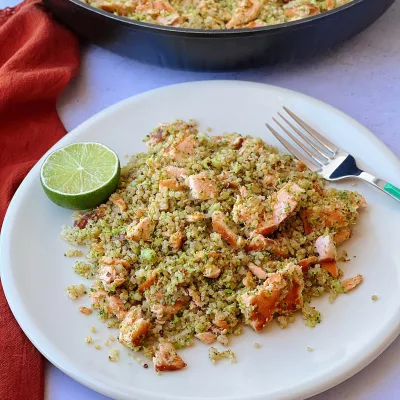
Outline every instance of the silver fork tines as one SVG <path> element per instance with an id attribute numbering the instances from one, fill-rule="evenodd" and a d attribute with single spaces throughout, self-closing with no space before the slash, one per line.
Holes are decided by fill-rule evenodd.
<path id="1" fill-rule="evenodd" d="M 270 131 L 283 146 L 299 160 L 305 164 L 311 171 L 316 172 L 327 180 L 333 181 L 345 178 L 353 177 L 364 180 L 383 191 L 400 202 L 400 189 L 384 180 L 380 179 L 369 173 L 360 169 L 357 165 L 353 156 L 339 148 L 324 137 L 295 114 L 287 108 L 283 107 L 284 111 L 300 126 L 298 127 L 285 116 L 278 112 L 280 119 L 272 118 L 277 125 L 299 148 L 293 145 L 283 138 L 271 125 L 265 124 Z"/>
<path id="2" fill-rule="evenodd" d="M 293 154 L 309 168 L 313 171 L 320 171 L 322 167 L 328 165 L 331 161 L 335 159 L 339 148 L 321 135 L 286 107 L 283 107 L 287 114 L 294 119 L 307 134 L 302 132 L 282 114 L 278 112 L 279 116 L 286 125 L 290 128 L 292 132 L 274 117 L 273 120 L 308 156 L 312 158 L 313 162 L 311 161 L 283 138 L 277 131 L 268 124 L 266 125 L 273 135 Z"/>
<path id="3" fill-rule="evenodd" d="M 321 135 L 314 129 L 302 120 L 285 106 L 283 106 L 283 108 L 301 127 L 307 132 L 318 142 L 332 153 L 335 154 L 338 152 L 339 148 L 332 143 Z"/>

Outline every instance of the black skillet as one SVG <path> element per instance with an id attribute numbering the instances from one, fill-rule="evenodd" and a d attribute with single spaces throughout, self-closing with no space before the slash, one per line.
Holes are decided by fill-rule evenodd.
<path id="1" fill-rule="evenodd" d="M 100 10 L 76 0 L 43 0 L 55 16 L 72 30 L 90 41 L 112 51 L 144 62 L 177 69 L 206 70 L 232 70 L 290 61 L 313 56 L 346 40 L 363 30 L 376 20 L 387 10 L 394 0 L 355 0 L 334 10 L 301 20 L 277 25 L 251 29 L 225 30 L 199 30 L 167 27 L 135 21 Z"/>

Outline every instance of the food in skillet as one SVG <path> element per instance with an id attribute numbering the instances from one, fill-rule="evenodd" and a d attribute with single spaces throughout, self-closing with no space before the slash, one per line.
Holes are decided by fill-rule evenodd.
<path id="1" fill-rule="evenodd" d="M 225 29 L 254 28 L 283 23 L 317 15 L 336 8 L 350 2 L 351 0 L 223 0 L 156 0 L 152 1 L 144 0 L 81 0 L 88 4 L 117 15 L 144 22 L 176 27 L 198 29 Z"/>

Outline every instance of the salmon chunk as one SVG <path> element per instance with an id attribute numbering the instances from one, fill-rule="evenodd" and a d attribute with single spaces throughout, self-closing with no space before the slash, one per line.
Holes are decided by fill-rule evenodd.
<path id="1" fill-rule="evenodd" d="M 184 188 L 184 186 L 180 184 L 176 178 L 173 178 L 169 179 L 163 180 L 159 182 L 159 190 L 161 191 L 167 189 L 168 189 L 176 191 L 182 191 Z"/>
<path id="2" fill-rule="evenodd" d="M 144 217 L 140 222 L 136 224 L 132 224 L 127 227 L 126 234 L 126 238 L 129 240 L 139 241 L 141 240 L 148 241 L 155 228 L 155 225 L 150 217 Z"/>
<path id="3" fill-rule="evenodd" d="M 319 262 L 328 262 L 335 261 L 337 256 L 337 253 L 335 244 L 333 239 L 331 235 L 326 235 L 318 237 L 315 243 L 315 251 L 318 253 L 319 257 Z"/>
<path id="4" fill-rule="evenodd" d="M 212 199 L 218 197 L 218 189 L 214 182 L 212 181 L 207 173 L 199 173 L 201 174 L 191 175 L 187 178 L 186 182 L 190 189 L 193 199 L 202 200 Z"/>
<path id="5" fill-rule="evenodd" d="M 199 339 L 201 341 L 206 344 L 211 344 L 215 342 L 216 340 L 216 335 L 210 332 L 203 332 L 195 335 L 195 337 Z"/>
<path id="6" fill-rule="evenodd" d="M 282 315 L 295 311 L 303 306 L 302 292 L 304 285 L 303 276 L 301 267 L 290 262 L 285 268 L 277 272 L 269 274 L 267 279 L 263 284 L 248 292 L 242 295 L 240 305 L 246 321 L 255 331 L 259 331 L 266 325 L 271 322 L 275 314 Z"/>
<path id="7" fill-rule="evenodd" d="M 164 343 L 160 343 L 159 348 L 155 353 L 153 360 L 154 366 L 156 371 L 169 371 L 178 370 L 183 368 L 187 365 L 180 356 L 176 352 L 174 347 L 171 343 L 167 342 L 162 342 Z"/>
<path id="8" fill-rule="evenodd" d="M 344 287 L 346 291 L 350 291 L 354 289 L 357 286 L 362 283 L 363 279 L 362 275 L 359 274 L 354 277 L 346 279 L 341 282 L 342 286 Z"/>
<path id="9" fill-rule="evenodd" d="M 288 257 L 288 252 L 280 247 L 274 240 L 267 238 L 260 234 L 254 234 L 251 238 L 249 243 L 246 246 L 246 251 L 271 251 L 273 254 L 278 255 L 284 258 Z"/>
<path id="10" fill-rule="evenodd" d="M 119 296 L 115 295 L 116 296 L 109 296 L 107 299 L 108 302 L 107 307 L 109 312 L 114 315 L 120 320 L 122 320 L 125 318 L 127 311 L 126 311 L 123 303 Z"/>
<path id="11" fill-rule="evenodd" d="M 164 168 L 164 171 L 170 176 L 176 178 L 185 178 L 188 173 L 186 169 L 173 166 L 168 166 Z"/>
<path id="12" fill-rule="evenodd" d="M 262 4 L 257 0 L 242 0 L 239 4 L 234 13 L 230 21 L 226 24 L 226 28 L 229 29 L 241 26 L 257 19 L 261 12 Z"/>
<path id="13" fill-rule="evenodd" d="M 304 191 L 303 189 L 293 182 L 288 182 L 272 197 L 272 207 L 273 209 L 271 213 L 267 213 L 264 217 L 264 221 L 262 221 L 256 229 L 256 232 L 266 236 L 273 232 L 286 219 L 293 214 L 297 206 L 299 197 Z"/>
<path id="14" fill-rule="evenodd" d="M 127 313 L 120 325 L 119 342 L 126 347 L 131 349 L 134 347 L 140 346 L 143 339 L 147 333 L 150 326 L 150 322 L 142 317 L 142 313 L 140 307 L 132 307 Z"/>
<path id="15" fill-rule="evenodd" d="M 315 245 L 315 250 L 319 256 L 318 260 L 322 268 L 326 270 L 330 275 L 336 278 L 339 274 L 336 262 L 337 254 L 336 247 L 333 239 L 331 235 L 325 235 L 317 238 Z"/>
<path id="16" fill-rule="evenodd" d="M 265 280 L 267 277 L 267 273 L 260 267 L 252 263 L 249 263 L 248 265 L 248 269 L 250 270 L 253 275 L 260 279 Z"/>
<path id="17" fill-rule="evenodd" d="M 227 241 L 229 245 L 236 248 L 238 245 L 241 238 L 229 228 L 225 220 L 225 215 L 220 211 L 215 211 L 212 215 L 212 224 L 214 232 L 219 233 L 223 239 Z"/>
<path id="18" fill-rule="evenodd" d="M 185 233 L 181 231 L 178 231 L 170 236 L 169 242 L 172 247 L 176 249 L 180 249 L 182 246 L 185 240 Z"/>

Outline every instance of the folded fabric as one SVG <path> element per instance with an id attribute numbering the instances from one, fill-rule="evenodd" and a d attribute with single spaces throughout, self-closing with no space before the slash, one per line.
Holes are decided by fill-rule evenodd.
<path id="1" fill-rule="evenodd" d="M 2 224 L 7 207 L 15 191 L 29 170 L 46 151 L 66 133 L 56 111 L 56 100 L 65 87 L 79 69 L 79 48 L 77 39 L 66 29 L 53 20 L 39 0 L 27 0 L 15 7 L 0 10 L 0 178 L 0 225 Z M 44 394 L 43 359 L 24 334 L 15 320 L 7 304 L 1 284 L 0 287 L 0 347 L 1 351 L 0 376 L 0 399 L 9 400 L 43 400 Z"/>

